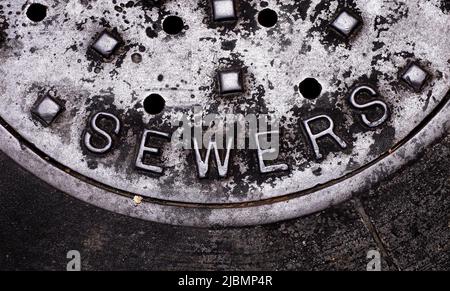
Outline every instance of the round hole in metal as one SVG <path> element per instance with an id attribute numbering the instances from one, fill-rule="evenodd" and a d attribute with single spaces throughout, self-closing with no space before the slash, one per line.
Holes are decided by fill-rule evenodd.
<path id="1" fill-rule="evenodd" d="M 180 17 L 176 16 L 169 16 L 163 20 L 163 29 L 167 34 L 174 35 L 178 34 L 182 31 L 184 27 L 184 23 L 182 19 Z"/>
<path id="2" fill-rule="evenodd" d="M 47 15 L 47 6 L 37 3 L 32 3 L 27 10 L 26 14 L 29 19 L 34 22 L 39 22 L 45 19 Z"/>
<path id="3" fill-rule="evenodd" d="M 271 27 L 275 26 L 278 20 L 278 16 L 276 12 L 274 10 L 267 8 L 259 12 L 258 16 L 258 20 L 259 24 L 265 27 Z"/>
<path id="4" fill-rule="evenodd" d="M 157 94 L 152 94 L 150 95 L 144 99 L 144 110 L 148 113 L 154 115 L 158 114 L 162 112 L 165 106 L 165 101 L 163 97 L 161 95 Z"/>
<path id="5" fill-rule="evenodd" d="M 312 78 L 307 78 L 301 82 L 299 86 L 299 90 L 300 92 L 303 96 L 304 97 L 308 99 L 315 99 L 319 97 L 322 91 L 322 87 L 321 85 L 316 79 Z"/>

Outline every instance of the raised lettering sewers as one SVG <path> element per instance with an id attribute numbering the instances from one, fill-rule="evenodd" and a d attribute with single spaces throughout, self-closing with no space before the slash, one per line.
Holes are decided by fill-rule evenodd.
<path id="1" fill-rule="evenodd" d="M 214 162 L 218 177 L 224 178 L 229 174 L 230 157 L 234 150 L 247 150 L 256 154 L 260 174 L 289 171 L 290 165 L 278 159 L 281 145 L 283 139 L 280 135 L 279 121 L 269 116 L 261 115 L 227 115 L 225 121 L 222 117 L 212 114 L 203 117 L 199 108 L 192 116 L 184 116 L 176 122 L 176 130 L 172 133 L 153 128 L 143 130 L 136 147 L 134 168 L 160 175 L 164 175 L 164 165 L 155 158 L 161 155 L 161 143 L 171 147 L 179 147 L 192 152 L 197 173 L 199 178 L 208 178 L 211 165 Z M 115 148 L 114 142 L 120 134 L 121 124 L 120 117 L 108 112 L 97 112 L 91 117 L 88 127 L 83 134 L 82 143 L 87 150 L 94 154 L 103 154 Z M 360 122 L 370 129 L 381 126 L 385 123 L 389 116 L 389 109 L 387 104 L 379 98 L 377 90 L 368 85 L 358 85 L 349 94 L 348 101 L 350 106 L 360 111 Z M 326 137 L 342 149 L 349 147 L 349 142 L 339 135 L 335 129 L 336 123 L 327 113 L 301 119 L 304 137 L 311 147 L 316 160 L 322 160 L 325 154 L 317 141 Z M 374 111 L 382 112 L 375 118 L 369 119 L 367 112 Z M 370 97 L 368 101 L 361 101 L 359 97 L 363 94 Z M 321 123 L 326 125 L 319 128 L 314 126 L 315 123 Z M 146 159 L 149 155 L 153 159 Z"/>

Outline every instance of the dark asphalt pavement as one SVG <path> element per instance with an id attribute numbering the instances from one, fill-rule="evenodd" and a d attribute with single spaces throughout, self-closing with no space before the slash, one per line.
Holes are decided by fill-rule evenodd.
<path id="1" fill-rule="evenodd" d="M 3 154 L 0 155 L 0 270 L 66 270 L 66 253 L 70 250 L 80 250 L 83 270 L 366 270 L 366 255 L 369 250 L 380 250 L 383 270 L 450 270 L 450 196 L 450 136 L 427 150 L 418 161 L 406 167 L 387 181 L 341 205 L 310 216 L 271 225 L 242 228 L 214 229 L 200 229 L 177 227 L 142 221 L 109 212 L 86 204 L 56 190 L 24 171 Z"/>

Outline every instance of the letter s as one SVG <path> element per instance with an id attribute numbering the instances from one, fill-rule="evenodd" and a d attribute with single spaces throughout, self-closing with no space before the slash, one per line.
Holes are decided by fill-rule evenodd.
<path id="1" fill-rule="evenodd" d="M 378 95 L 376 91 L 370 86 L 363 85 L 359 86 L 353 90 L 350 96 L 350 102 L 352 106 L 358 109 L 366 109 L 370 107 L 377 106 L 382 107 L 384 112 L 382 117 L 375 121 L 370 121 L 365 113 L 361 114 L 362 120 L 364 124 L 371 128 L 377 127 L 386 121 L 388 117 L 389 111 L 386 103 L 380 100 L 375 100 L 364 104 L 360 104 L 356 102 L 356 96 L 360 94 L 361 92 L 365 91 L 369 93 L 370 95 L 374 97 Z"/>
<path id="2" fill-rule="evenodd" d="M 97 121 L 100 117 L 104 117 L 109 118 L 113 120 L 115 124 L 114 129 L 114 134 L 118 134 L 120 130 L 120 122 L 118 118 L 112 114 L 103 112 L 99 112 L 94 115 L 90 123 L 92 130 L 102 136 L 106 141 L 105 146 L 99 148 L 92 145 L 91 141 L 92 137 L 91 133 L 86 131 L 84 139 L 84 144 L 88 150 L 94 153 L 101 154 L 106 152 L 112 148 L 113 142 L 111 135 L 102 129 L 97 126 Z"/>

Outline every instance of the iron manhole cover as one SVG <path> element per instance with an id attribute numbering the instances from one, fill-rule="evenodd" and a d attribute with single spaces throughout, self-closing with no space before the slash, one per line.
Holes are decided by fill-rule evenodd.
<path id="1" fill-rule="evenodd" d="M 126 0 L 35 0 L 2 0 L 0 4 L 0 83 L 1 149 L 34 174 L 61 190 L 95 205 L 120 213 L 159 222 L 195 226 L 260 224 L 305 215 L 338 203 L 382 179 L 411 159 L 424 147 L 448 130 L 450 21 L 448 1 L 411 1 L 227 0 L 132 1 Z"/>

